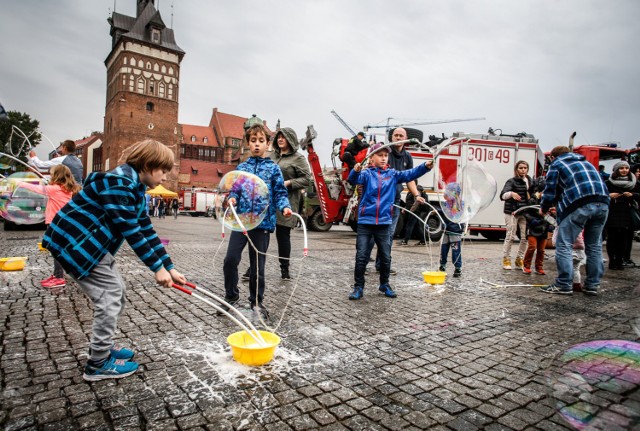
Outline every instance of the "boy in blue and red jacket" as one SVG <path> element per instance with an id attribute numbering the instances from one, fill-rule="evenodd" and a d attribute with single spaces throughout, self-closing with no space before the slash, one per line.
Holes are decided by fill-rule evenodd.
<path id="1" fill-rule="evenodd" d="M 413 169 L 402 171 L 388 168 L 389 148 L 380 143 L 372 146 L 370 152 L 372 166 L 364 170 L 361 164 L 356 164 L 349 175 L 348 181 L 352 184 L 363 186 L 362 196 L 358 207 L 358 221 L 356 247 L 356 260 L 354 274 L 354 289 L 348 299 L 357 300 L 362 299 L 365 280 L 365 271 L 368 260 L 368 245 L 372 237 L 375 242 L 381 259 L 379 291 L 388 297 L 393 298 L 397 296 L 395 291 L 390 287 L 389 282 L 391 256 L 391 243 L 389 230 L 392 224 L 393 211 L 399 211 L 394 206 L 397 184 L 415 180 L 429 171 L 433 161 L 426 162 Z"/>

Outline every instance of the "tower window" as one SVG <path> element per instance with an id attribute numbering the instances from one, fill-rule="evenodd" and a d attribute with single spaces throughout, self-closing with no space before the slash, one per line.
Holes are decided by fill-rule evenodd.
<path id="1" fill-rule="evenodd" d="M 122 88 L 124 89 L 126 86 L 127 81 L 127 77 L 126 74 L 123 74 L 122 77 Z"/>
<path id="2" fill-rule="evenodd" d="M 152 37 L 152 42 L 156 43 L 160 43 L 160 37 L 161 35 L 160 30 L 154 28 L 152 31 L 151 35 Z"/>
<path id="3" fill-rule="evenodd" d="M 129 91 L 133 92 L 134 90 L 134 84 L 135 80 L 133 75 L 130 75 L 129 78 Z"/>
<path id="4" fill-rule="evenodd" d="M 137 91 L 140 93 L 144 93 L 145 86 L 145 82 L 143 78 L 140 78 L 138 81 Z"/>
<path id="5" fill-rule="evenodd" d="M 166 67 L 167 66 L 163 65 L 161 67 L 161 73 L 165 74 L 167 71 Z"/>
<path id="6" fill-rule="evenodd" d="M 169 84 L 168 91 L 168 98 L 173 100 L 173 84 Z"/>
<path id="7" fill-rule="evenodd" d="M 169 70 L 169 75 L 174 75 L 174 71 L 173 67 L 170 67 Z"/>
<path id="8" fill-rule="evenodd" d="M 146 110 L 150 112 L 153 112 L 154 110 L 154 104 L 151 102 L 147 102 L 146 105 Z"/>
<path id="9" fill-rule="evenodd" d="M 146 68 L 150 70 L 151 68 L 151 64 L 152 63 L 148 62 L 147 61 Z"/>
<path id="10" fill-rule="evenodd" d="M 155 62 L 153 67 L 154 71 L 158 72 L 159 70 L 159 65 L 156 63 Z"/>
<path id="11" fill-rule="evenodd" d="M 123 59 L 123 64 L 126 65 L 127 65 L 127 60 L 126 55 Z"/>
<path id="12" fill-rule="evenodd" d="M 139 68 L 143 68 L 144 66 L 144 62 L 141 60 L 138 61 L 138 66 Z"/>
<path id="13" fill-rule="evenodd" d="M 156 94 L 154 92 L 154 82 L 152 79 L 149 84 L 149 93 L 152 95 Z"/>

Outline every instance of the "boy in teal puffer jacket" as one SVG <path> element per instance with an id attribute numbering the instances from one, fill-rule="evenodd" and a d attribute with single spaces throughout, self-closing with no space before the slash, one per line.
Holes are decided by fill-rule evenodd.
<path id="1" fill-rule="evenodd" d="M 264 271 L 267 251 L 269 244 L 270 234 L 275 231 L 276 221 L 276 209 L 282 212 L 283 216 L 290 217 L 292 213 L 288 198 L 288 194 L 280 168 L 269 157 L 265 157 L 270 136 L 266 128 L 261 121 L 253 123 L 253 125 L 246 127 L 245 138 L 249 144 L 250 156 L 247 160 L 239 165 L 236 170 L 251 173 L 261 178 L 268 187 L 270 201 L 267 209 L 267 213 L 260 225 L 245 234 L 234 230 L 231 234 L 223 267 L 225 287 L 225 301 L 231 305 L 237 304 L 240 299 L 238 287 L 238 265 L 249 238 L 257 250 L 250 250 L 249 302 L 252 309 L 256 308 L 263 316 L 268 317 L 268 313 L 263 304 L 263 300 L 265 288 Z M 237 207 L 239 212 L 246 212 L 242 210 L 253 204 L 251 197 L 233 192 L 228 195 L 228 202 Z"/>
<path id="2" fill-rule="evenodd" d="M 431 160 L 412 169 L 404 171 L 398 171 L 388 167 L 389 148 L 380 143 L 371 147 L 370 154 L 372 165 L 363 171 L 361 164 L 356 164 L 349 175 L 348 181 L 352 184 L 363 185 L 362 197 L 358 207 L 358 221 L 356 245 L 356 260 L 354 274 L 354 289 L 348 299 L 357 300 L 362 299 L 365 280 L 365 271 L 368 260 L 368 243 L 373 237 L 381 259 L 379 291 L 388 297 L 393 298 L 397 296 L 389 284 L 391 256 L 391 241 L 389 231 L 392 221 L 393 212 L 398 210 L 394 206 L 397 184 L 415 180 L 429 171 L 432 164 Z"/>

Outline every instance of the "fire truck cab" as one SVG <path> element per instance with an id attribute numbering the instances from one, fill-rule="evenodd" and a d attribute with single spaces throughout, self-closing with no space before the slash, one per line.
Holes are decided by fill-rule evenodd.
<path id="1" fill-rule="evenodd" d="M 215 214 L 214 206 L 215 204 L 217 194 L 214 190 L 203 188 L 193 188 L 189 189 L 184 189 L 179 191 L 179 212 L 187 214 L 193 217 L 206 216 L 211 216 Z"/>

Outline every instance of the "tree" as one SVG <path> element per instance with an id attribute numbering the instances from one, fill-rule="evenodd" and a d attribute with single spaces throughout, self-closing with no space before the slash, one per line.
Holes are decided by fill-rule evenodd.
<path id="1" fill-rule="evenodd" d="M 27 169 L 22 165 L 17 163 L 9 157 L 5 157 L 4 153 L 13 156 L 26 163 L 28 153 L 30 149 L 29 142 L 33 148 L 41 142 L 41 135 L 38 131 L 39 125 L 39 121 L 31 118 L 29 114 L 15 111 L 7 111 L 8 120 L 0 121 L 0 157 L 0 164 L 8 164 L 14 166 L 17 171 L 22 171 Z"/>

